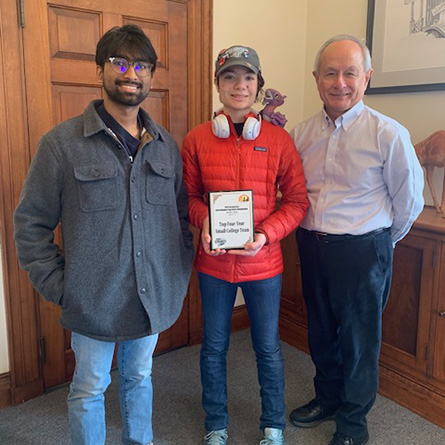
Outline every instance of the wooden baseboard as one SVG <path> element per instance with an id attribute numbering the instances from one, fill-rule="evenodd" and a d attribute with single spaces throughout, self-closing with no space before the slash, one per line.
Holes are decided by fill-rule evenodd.
<path id="1" fill-rule="evenodd" d="M 281 340 L 302 351 L 309 353 L 307 328 L 303 325 L 289 318 L 282 314 L 280 314 L 279 327 L 279 331 Z"/>
<path id="2" fill-rule="evenodd" d="M 380 378 L 379 393 L 433 423 L 445 429 L 445 394 L 437 390 L 433 386 L 429 386 L 399 373 L 380 364 Z"/>
<path id="3" fill-rule="evenodd" d="M 4 408 L 11 405 L 12 403 L 11 393 L 10 376 L 10 372 L 6 373 L 0 374 L 0 409 Z"/>
<path id="4" fill-rule="evenodd" d="M 27 401 L 38 396 L 43 394 L 44 390 L 43 385 L 43 379 L 37 379 L 20 386 L 15 388 L 11 388 L 11 401 L 12 405 L 16 405 Z"/>
<path id="5" fill-rule="evenodd" d="M 235 307 L 233 312 L 231 326 L 231 332 L 234 332 L 242 330 L 248 328 L 250 325 L 247 309 L 245 305 L 241 305 L 236 307 Z"/>
<path id="6" fill-rule="evenodd" d="M 445 428 L 445 394 L 433 385 L 429 385 L 421 381 L 416 381 L 410 376 L 404 375 L 380 363 L 380 373 L 379 394 L 406 408 L 440 427 Z M 307 327 L 288 317 L 284 314 L 280 315 L 280 331 L 281 339 L 300 350 L 309 353 L 307 339 L 308 336 Z"/>

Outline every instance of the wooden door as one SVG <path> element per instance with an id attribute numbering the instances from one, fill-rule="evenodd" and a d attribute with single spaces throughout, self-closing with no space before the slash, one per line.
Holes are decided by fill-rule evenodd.
<path id="1" fill-rule="evenodd" d="M 151 91 L 143 106 L 155 120 L 169 130 L 179 145 L 187 130 L 187 2 L 160 0 L 134 0 L 128 3 L 117 0 L 56 0 L 49 3 L 45 0 L 35 0 L 25 3 L 26 17 L 30 17 L 24 31 L 24 56 L 30 147 L 30 158 L 34 154 L 40 137 L 57 123 L 82 113 L 88 103 L 93 99 L 102 97 L 101 85 L 96 76 L 95 51 L 97 41 L 109 28 L 126 24 L 138 24 L 150 38 L 158 54 L 158 65 L 154 77 Z M 39 298 L 39 308 L 44 387 L 49 388 L 70 380 L 74 366 L 73 352 L 70 348 L 70 334 L 59 326 L 60 308 Z M 186 303 L 177 324 L 160 336 L 157 353 L 185 345 L 188 341 L 188 306 Z"/>

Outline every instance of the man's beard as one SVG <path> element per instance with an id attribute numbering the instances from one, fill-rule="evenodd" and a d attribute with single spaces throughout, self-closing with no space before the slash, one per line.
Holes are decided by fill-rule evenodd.
<path id="1" fill-rule="evenodd" d="M 136 106 L 143 102 L 148 95 L 149 91 L 143 91 L 143 84 L 129 81 L 125 82 L 121 81 L 115 81 L 113 86 L 111 89 L 104 81 L 104 89 L 109 98 L 115 103 L 120 105 L 129 106 Z M 125 84 L 125 83 L 133 85 L 140 87 L 135 93 L 124 92 L 118 89 L 119 84 Z"/>

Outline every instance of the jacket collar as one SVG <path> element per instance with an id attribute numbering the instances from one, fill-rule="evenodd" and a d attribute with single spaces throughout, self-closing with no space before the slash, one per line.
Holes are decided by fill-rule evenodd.
<path id="1" fill-rule="evenodd" d="M 83 114 L 84 127 L 84 131 L 83 133 L 85 137 L 90 137 L 102 131 L 106 131 L 107 127 L 98 114 L 95 108 L 104 102 L 100 99 L 98 100 L 94 100 L 88 105 Z M 144 127 L 146 130 L 154 140 L 159 139 L 164 140 L 159 126 L 154 122 L 146 111 L 141 108 L 140 111 Z"/>

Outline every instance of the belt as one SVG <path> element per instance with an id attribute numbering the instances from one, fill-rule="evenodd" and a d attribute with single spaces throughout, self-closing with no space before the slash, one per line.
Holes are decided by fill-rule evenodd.
<path id="1" fill-rule="evenodd" d="M 346 234 L 331 234 L 315 231 L 311 231 L 300 227 L 300 230 L 304 231 L 308 235 L 316 238 L 318 241 L 326 243 L 356 240 L 379 234 L 391 230 L 388 228 L 381 228 L 362 234 L 358 235 Z"/>

